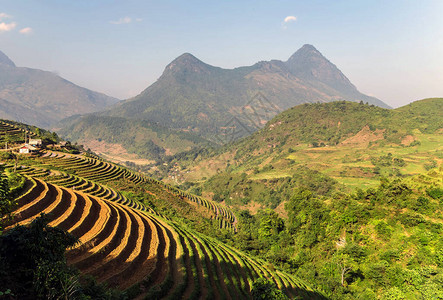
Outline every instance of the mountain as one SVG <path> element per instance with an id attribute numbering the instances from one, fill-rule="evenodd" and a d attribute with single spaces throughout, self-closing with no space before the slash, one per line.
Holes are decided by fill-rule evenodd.
<path id="1" fill-rule="evenodd" d="M 2 52 L 0 50 L 0 65 L 5 65 L 13 67 L 16 67 L 13 61 L 6 55 Z"/>
<path id="2" fill-rule="evenodd" d="M 190 133 L 219 144 L 224 144 L 250 134 L 261 128 L 273 117 L 280 112 L 294 106 L 304 103 L 329 102 L 338 100 L 361 101 L 387 108 L 390 107 L 378 99 L 361 94 L 342 72 L 311 45 L 305 45 L 285 62 L 278 60 L 262 61 L 250 66 L 240 67 L 233 69 L 225 69 L 209 65 L 189 53 L 183 54 L 168 64 L 158 80 L 135 97 L 121 102 L 106 111 L 94 114 L 101 117 L 123 118 L 135 122 L 145 120 L 160 127 Z M 62 121 L 60 127 L 66 127 L 60 132 L 70 132 L 70 138 L 77 137 L 87 144 L 89 138 L 84 135 L 83 131 L 75 131 L 76 126 L 70 119 L 68 129 Z M 90 134 L 98 138 L 98 134 L 94 132 L 94 124 L 89 122 Z M 127 142 L 121 145 L 127 149 L 131 147 Z"/>
<path id="3" fill-rule="evenodd" d="M 378 99 L 361 94 L 338 68 L 327 60 L 320 52 L 310 45 L 305 45 L 285 62 L 277 60 L 259 62 L 251 66 L 232 69 L 224 69 L 206 64 L 187 52 L 177 58 L 166 67 L 161 77 L 152 85 L 137 96 L 122 103 L 103 114 L 133 119 L 143 119 L 152 121 L 164 126 L 180 130 L 189 130 L 209 139 L 217 140 L 233 118 L 245 128 L 239 136 L 244 136 L 260 128 L 271 118 L 279 112 L 296 105 L 308 102 L 327 102 L 337 100 L 362 101 L 384 107 L 389 107 Z"/>
<path id="4" fill-rule="evenodd" d="M 36 69 L 17 67 L 5 54 L 0 51 L 0 118 L 16 120 L 22 121 L 42 127 L 48 128 L 60 120 L 75 114 L 82 114 L 94 112 L 102 110 L 110 105 L 117 103 L 120 100 L 78 86 L 68 81 L 53 73 Z"/>
<path id="5" fill-rule="evenodd" d="M 312 45 L 305 45 L 291 56 L 285 64 L 292 74 L 310 84 L 315 88 L 322 90 L 326 90 L 331 87 L 338 95 L 347 100 L 358 99 L 381 107 L 388 108 L 386 104 L 375 98 L 361 94 L 345 75 L 332 63 L 326 58 Z"/>

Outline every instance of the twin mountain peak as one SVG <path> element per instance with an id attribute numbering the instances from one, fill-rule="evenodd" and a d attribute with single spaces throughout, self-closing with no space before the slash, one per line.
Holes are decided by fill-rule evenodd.
<path id="1" fill-rule="evenodd" d="M 224 127 L 225 123 L 234 116 L 250 129 L 255 130 L 253 123 L 249 124 L 248 117 L 244 115 L 244 108 L 257 94 L 264 95 L 267 101 L 277 108 L 277 112 L 304 103 L 337 101 L 335 100 L 362 101 L 382 107 L 390 107 L 378 99 L 360 93 L 344 74 L 312 45 L 304 45 L 286 61 L 275 60 L 258 62 L 254 65 L 227 69 L 209 65 L 189 53 L 184 53 L 167 65 L 163 73 L 157 81 L 136 96 L 113 105 L 118 100 L 113 98 L 81 88 L 49 72 L 26 68 L 17 68 L 12 60 L 0 52 L 0 67 L 3 74 L 0 78 L 0 117 L 18 120 L 48 128 L 54 126 L 58 121 L 71 115 L 88 113 L 96 111 L 95 115 L 124 118 L 130 120 L 145 120 L 175 130 L 192 132 L 204 138 L 217 135 L 220 128 Z M 269 119 L 266 117 L 258 123 L 263 124 Z M 75 106 L 69 109 L 63 109 L 64 105 L 69 106 Z M 56 127 L 63 126 L 63 122 Z"/>
<path id="2" fill-rule="evenodd" d="M 353 95 L 341 95 L 343 99 L 354 101 L 360 96 L 356 88 L 344 74 L 332 63 L 317 50 L 313 45 L 305 44 L 286 61 L 275 60 L 258 62 L 251 66 L 237 68 L 229 70 L 209 65 L 200 60 L 190 53 L 184 53 L 167 65 L 162 77 L 175 76 L 180 77 L 194 75 L 210 76 L 219 73 L 243 73 L 248 72 L 277 73 L 287 78 L 302 80 L 306 83 L 310 82 L 321 83 L 334 89 L 340 93 L 349 94 Z M 384 107 L 389 107 L 385 104 L 377 101 L 374 104 Z M 314 100 L 323 100 L 321 99 L 311 99 Z"/>

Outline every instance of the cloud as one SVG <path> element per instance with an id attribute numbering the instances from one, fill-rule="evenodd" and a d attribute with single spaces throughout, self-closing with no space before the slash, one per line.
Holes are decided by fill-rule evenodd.
<path id="1" fill-rule="evenodd" d="M 288 16 L 284 19 L 284 23 L 287 23 L 294 22 L 298 19 L 294 16 Z"/>
<path id="2" fill-rule="evenodd" d="M 110 21 L 111 24 L 119 25 L 122 24 L 127 24 L 132 22 L 132 18 L 128 17 L 124 17 L 122 18 L 121 18 L 116 21 Z"/>
<path id="3" fill-rule="evenodd" d="M 0 22 L 0 33 L 3 32 L 7 32 L 13 30 L 16 26 L 17 24 L 15 22 L 9 23 L 2 22 L 1 24 Z"/>
<path id="4" fill-rule="evenodd" d="M 24 35 L 28 34 L 31 34 L 33 31 L 34 30 L 30 27 L 26 27 L 24 28 L 19 31 L 21 34 L 26 34 Z"/>
<path id="5" fill-rule="evenodd" d="M 140 22 L 144 20 L 141 18 L 136 18 L 135 20 L 136 22 Z"/>
<path id="6" fill-rule="evenodd" d="M 11 18 L 13 17 L 5 13 L 0 13 L 0 20 L 6 18 Z"/>
<path id="7" fill-rule="evenodd" d="M 289 16 L 285 17 L 282 23 L 282 27 L 284 31 L 285 30 L 287 29 L 287 24 L 294 22 L 298 19 L 297 18 L 296 16 Z"/>

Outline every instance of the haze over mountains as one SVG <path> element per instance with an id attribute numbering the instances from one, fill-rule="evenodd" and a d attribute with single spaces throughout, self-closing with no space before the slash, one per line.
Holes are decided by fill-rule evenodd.
<path id="1" fill-rule="evenodd" d="M 358 102 L 362 101 L 385 108 L 390 107 L 378 99 L 360 93 L 344 74 L 312 45 L 305 45 L 284 62 L 279 60 L 263 61 L 250 66 L 240 67 L 233 69 L 224 69 L 206 64 L 191 54 L 185 53 L 167 65 L 161 77 L 154 83 L 135 97 L 121 102 L 106 111 L 89 116 L 63 122 L 64 128 L 62 133 L 67 134 L 69 138 L 80 139 L 88 145 L 88 140 L 100 139 L 99 135 L 94 133 L 94 121 L 98 115 L 102 118 L 120 118 L 136 122 L 143 120 L 151 122 L 157 126 L 168 128 L 172 130 L 192 133 L 202 138 L 221 144 L 248 135 L 260 128 L 277 113 L 299 104 L 343 100 Z M 130 145 L 123 144 L 126 149 Z"/>
<path id="2" fill-rule="evenodd" d="M 118 99 L 80 87 L 53 73 L 36 69 L 21 67 L 17 67 L 5 54 L 0 51 L 0 118 L 10 119 L 27 123 L 46 128 L 48 128 L 60 120 L 75 114 L 83 114 L 103 110 L 108 106 L 119 101 Z"/>

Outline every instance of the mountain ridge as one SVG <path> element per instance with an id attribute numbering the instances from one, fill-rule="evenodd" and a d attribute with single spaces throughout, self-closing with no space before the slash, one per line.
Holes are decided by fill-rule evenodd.
<path id="1" fill-rule="evenodd" d="M 60 120 L 71 115 L 88 113 L 102 110 L 110 105 L 118 102 L 119 100 L 101 93 L 95 92 L 79 86 L 51 72 L 25 67 L 17 67 L 13 61 L 0 51 L 0 99 L 2 99 L 2 103 L 0 103 L 0 117 L 21 121 L 46 128 L 50 127 Z"/>
<path id="2" fill-rule="evenodd" d="M 0 52 L 0 64 L 2 64 L 14 67 L 16 66 L 14 62 L 5 54 L 1 51 Z"/>
<path id="3" fill-rule="evenodd" d="M 229 131 L 236 131 L 235 139 L 246 136 L 262 127 L 268 121 L 279 112 L 303 103 L 327 102 L 341 100 L 360 101 L 385 107 L 390 107 L 377 99 L 361 94 L 340 70 L 328 60 L 313 45 L 306 45 L 297 51 L 286 61 L 277 60 L 261 61 L 249 66 L 243 66 L 231 69 L 225 69 L 207 64 L 190 53 L 184 53 L 173 60 L 165 68 L 159 79 L 136 96 L 118 103 L 105 111 L 95 113 L 98 127 L 102 128 L 103 118 L 110 118 L 106 123 L 112 123 L 113 118 L 123 118 L 134 125 L 128 127 L 137 128 L 140 121 L 147 121 L 151 124 L 178 132 L 183 132 L 195 135 L 202 139 L 218 144 L 225 144 L 235 136 Z M 88 138 L 85 131 L 78 131 L 85 126 L 84 120 L 78 119 L 79 127 L 71 118 L 68 122 L 61 121 L 59 126 L 63 135 L 72 130 L 68 136 L 88 144 Z M 97 133 L 94 133 L 94 117 L 88 119 L 88 136 L 97 138 Z M 155 142 L 157 146 L 169 148 L 159 141 Z M 124 142 L 123 147 L 129 150 L 132 146 Z M 105 136 L 113 136 L 109 131 Z M 306 63 L 296 62 L 305 59 Z M 114 143 L 110 139 L 105 142 Z M 297 63 L 303 67 L 297 68 Z M 128 136 L 133 135 L 128 131 Z"/>

